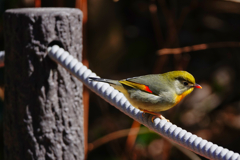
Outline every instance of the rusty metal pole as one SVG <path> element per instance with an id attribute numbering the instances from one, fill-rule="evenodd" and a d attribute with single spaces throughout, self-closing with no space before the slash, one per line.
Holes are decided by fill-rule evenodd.
<path id="1" fill-rule="evenodd" d="M 25 160 L 40 159 L 63 160 L 84 160 L 84 154 L 83 112 L 82 95 L 82 83 L 80 82 L 63 68 L 51 60 L 47 55 L 47 48 L 50 42 L 60 44 L 72 55 L 76 58 L 81 61 L 82 43 L 82 13 L 79 9 L 61 8 L 25 8 L 23 9 L 13 9 L 5 11 L 4 20 L 5 48 L 5 95 L 4 118 L 4 154 L 6 160 Z"/>

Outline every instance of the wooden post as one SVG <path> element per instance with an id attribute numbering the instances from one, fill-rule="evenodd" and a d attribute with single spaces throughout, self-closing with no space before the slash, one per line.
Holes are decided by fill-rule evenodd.
<path id="1" fill-rule="evenodd" d="M 4 16 L 5 52 L 5 96 L 4 119 L 4 152 L 6 160 L 25 160 L 40 159 L 63 160 L 84 160 L 83 114 L 82 93 L 82 83 L 80 82 L 63 68 L 51 60 L 47 55 L 47 46 L 53 41 L 59 41 L 69 53 L 81 61 L 82 43 L 82 13 L 79 9 L 61 8 L 27 8 L 22 9 L 15 9 L 7 10 Z"/>

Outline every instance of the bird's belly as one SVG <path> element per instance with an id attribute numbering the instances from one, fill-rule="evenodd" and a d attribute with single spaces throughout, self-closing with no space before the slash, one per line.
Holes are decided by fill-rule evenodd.
<path id="1" fill-rule="evenodd" d="M 155 112 L 159 112 L 167 110 L 173 107 L 175 105 L 171 103 L 162 103 L 161 101 L 156 103 L 144 102 L 138 100 L 132 99 L 127 98 L 132 105 L 136 108 L 140 109 L 141 110 L 145 110 Z"/>
<path id="2" fill-rule="evenodd" d="M 131 104 L 133 106 L 141 110 L 145 110 L 153 112 L 159 112 L 167 110 L 175 106 L 175 102 L 172 102 L 170 99 L 172 98 L 168 96 L 164 98 L 162 98 L 158 96 L 139 91 L 136 91 L 131 94 L 126 89 L 121 86 L 118 86 L 114 85 L 113 87 L 123 93 L 124 95 L 128 100 Z"/>
<path id="3" fill-rule="evenodd" d="M 169 98 L 171 97 L 161 97 L 156 95 L 140 92 L 141 93 L 134 92 L 134 94 L 133 94 L 126 92 L 124 94 L 125 96 L 134 107 L 139 109 L 141 110 L 145 110 L 153 112 L 159 112 L 167 110 L 175 106 L 175 102 L 174 104 Z M 135 93 L 135 97 L 134 95 Z M 143 94 L 145 95 L 142 95 Z"/>

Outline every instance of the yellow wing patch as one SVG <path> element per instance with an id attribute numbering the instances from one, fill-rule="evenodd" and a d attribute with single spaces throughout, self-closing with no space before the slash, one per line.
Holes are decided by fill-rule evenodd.
<path id="1" fill-rule="evenodd" d="M 130 87 L 142 90 L 147 92 L 152 93 L 152 92 L 147 85 L 142 84 L 129 81 L 125 80 L 121 80 L 123 81 L 119 81 L 120 83 Z"/>

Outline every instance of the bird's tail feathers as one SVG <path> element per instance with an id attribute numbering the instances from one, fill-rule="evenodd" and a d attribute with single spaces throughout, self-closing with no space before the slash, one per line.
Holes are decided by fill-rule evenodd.
<path id="1" fill-rule="evenodd" d="M 110 84 L 115 85 L 120 85 L 120 83 L 116 80 L 104 79 L 96 77 L 89 77 L 89 80 L 94 81 L 102 82 L 106 83 L 110 83 L 108 84 L 112 85 Z"/>

